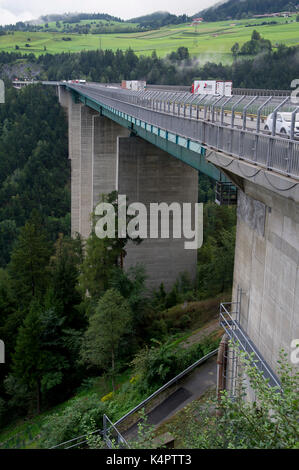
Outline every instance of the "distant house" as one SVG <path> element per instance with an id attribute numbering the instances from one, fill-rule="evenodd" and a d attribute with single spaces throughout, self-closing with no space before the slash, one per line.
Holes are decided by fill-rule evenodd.
<path id="1" fill-rule="evenodd" d="M 199 24 L 203 22 L 205 20 L 202 18 L 194 18 L 192 22 L 191 26 L 194 26 Z"/>

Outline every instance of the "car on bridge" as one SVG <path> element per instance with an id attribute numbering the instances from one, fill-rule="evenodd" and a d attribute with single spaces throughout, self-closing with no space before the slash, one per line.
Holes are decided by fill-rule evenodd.
<path id="1" fill-rule="evenodd" d="M 289 136 L 291 135 L 292 117 L 292 113 L 290 112 L 280 112 L 282 113 L 277 113 L 276 128 L 276 133 L 285 134 Z M 265 124 L 264 130 L 267 131 L 272 131 L 273 125 L 273 116 L 274 112 L 268 116 L 268 117 Z M 299 113 L 297 113 L 296 116 L 296 120 L 295 124 L 294 135 L 295 137 L 299 137 Z"/>

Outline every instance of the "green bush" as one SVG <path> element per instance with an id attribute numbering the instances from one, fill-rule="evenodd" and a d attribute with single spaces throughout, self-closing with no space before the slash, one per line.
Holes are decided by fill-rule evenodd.
<path id="1" fill-rule="evenodd" d="M 132 363 L 134 367 L 134 374 L 139 377 L 138 383 L 141 390 L 147 390 L 160 387 L 205 355 L 218 347 L 218 340 L 208 339 L 200 343 L 185 349 L 176 343 L 168 343 L 162 344 L 156 341 L 159 346 L 149 348 L 147 347 L 138 353 Z"/>
<path id="2" fill-rule="evenodd" d="M 92 395 L 87 397 L 86 396 L 75 400 L 63 412 L 54 414 L 48 418 L 47 423 L 42 427 L 41 434 L 41 448 L 49 448 L 63 442 L 74 438 L 78 436 L 102 427 L 103 415 L 106 410 L 106 405 L 101 402 L 97 394 Z"/>

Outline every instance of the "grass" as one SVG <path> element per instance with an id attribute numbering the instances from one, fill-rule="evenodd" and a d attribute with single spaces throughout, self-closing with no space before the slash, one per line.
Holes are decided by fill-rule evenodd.
<path id="1" fill-rule="evenodd" d="M 39 444 L 39 436 L 42 428 L 50 416 L 57 413 L 60 414 L 78 398 L 86 397 L 87 398 L 95 393 L 99 396 L 99 400 L 113 390 L 111 382 L 103 377 L 97 377 L 89 387 L 85 386 L 75 392 L 74 396 L 68 400 L 30 419 L 21 419 L 12 423 L 4 429 L 0 431 L 0 443 L 20 435 L 22 441 L 21 448 L 38 448 Z M 193 344 L 193 340 L 189 345 L 189 341 L 195 335 L 201 332 L 215 317 L 220 300 L 229 299 L 230 293 L 220 295 L 215 298 L 197 302 L 189 302 L 187 307 L 182 312 L 182 304 L 168 310 L 168 315 L 174 320 L 187 312 L 192 317 L 192 327 L 183 330 L 179 333 L 172 335 L 173 343 L 173 347 L 183 343 L 188 347 Z M 132 375 L 132 370 L 129 368 L 116 377 L 117 388 L 120 388 L 122 384 L 128 383 Z M 209 331 L 208 334 L 200 335 L 199 342 L 205 337 L 215 341 L 219 337 L 218 322 L 213 332 Z M 121 394 L 125 406 L 127 406 L 126 397 Z M 140 402 L 139 398 L 136 403 L 130 404 L 129 409 Z"/>
<path id="2" fill-rule="evenodd" d="M 12 423 L 0 432 L 0 443 L 6 441 L 19 435 L 23 443 L 22 448 L 38 448 L 39 435 L 42 427 L 47 421 L 50 416 L 57 413 L 61 414 L 67 407 L 71 405 L 73 401 L 79 398 L 85 397 L 87 398 L 95 393 L 99 395 L 99 400 L 109 392 L 112 391 L 111 381 L 109 381 L 103 377 L 96 378 L 92 386 L 84 388 L 76 393 L 72 398 L 31 419 L 21 419 Z M 116 377 L 116 383 L 120 386 L 131 378 L 131 370 L 129 368 Z M 31 435 L 29 433 L 29 427 L 30 431 Z"/>
<path id="3" fill-rule="evenodd" d="M 282 43 L 288 46 L 299 45 L 298 25 L 295 21 L 295 17 L 292 17 L 287 24 L 285 18 L 275 18 L 278 23 L 274 25 L 262 25 L 262 21 L 270 21 L 274 18 L 235 20 L 210 23 L 202 23 L 196 30 L 188 24 L 172 25 L 156 30 L 145 32 L 119 33 L 99 34 L 101 35 L 51 32 L 38 32 L 34 33 L 24 32 L 18 32 L 0 37 L 0 51 L 14 52 L 17 44 L 21 53 L 32 53 L 38 56 L 45 53 L 78 52 L 83 50 L 110 49 L 114 51 L 118 49 L 126 50 L 131 47 L 137 54 L 149 55 L 155 50 L 159 56 L 163 57 L 181 46 L 188 47 L 190 54 L 197 57 L 199 61 L 203 63 L 207 61 L 231 63 L 232 59 L 231 48 L 235 42 L 239 42 L 240 46 L 250 39 L 253 30 L 257 29 L 264 38 L 270 40 L 274 46 Z M 125 27 L 134 25 L 127 23 L 117 23 Z M 62 37 L 71 37 L 72 41 L 64 41 Z M 25 47 L 26 42 L 31 47 Z"/>

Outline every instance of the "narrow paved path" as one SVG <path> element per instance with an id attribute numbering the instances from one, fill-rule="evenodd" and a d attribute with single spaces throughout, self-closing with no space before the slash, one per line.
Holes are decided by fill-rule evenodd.
<path id="1" fill-rule="evenodd" d="M 216 386 L 217 378 L 217 356 L 213 356 L 200 366 L 186 378 L 182 379 L 178 385 L 178 388 L 174 392 L 155 408 L 147 414 L 148 419 L 147 423 L 151 425 L 158 426 L 171 417 L 191 402 L 204 394 L 208 390 Z M 123 434 L 126 440 L 136 439 L 138 432 L 138 423 L 136 423 Z"/>

